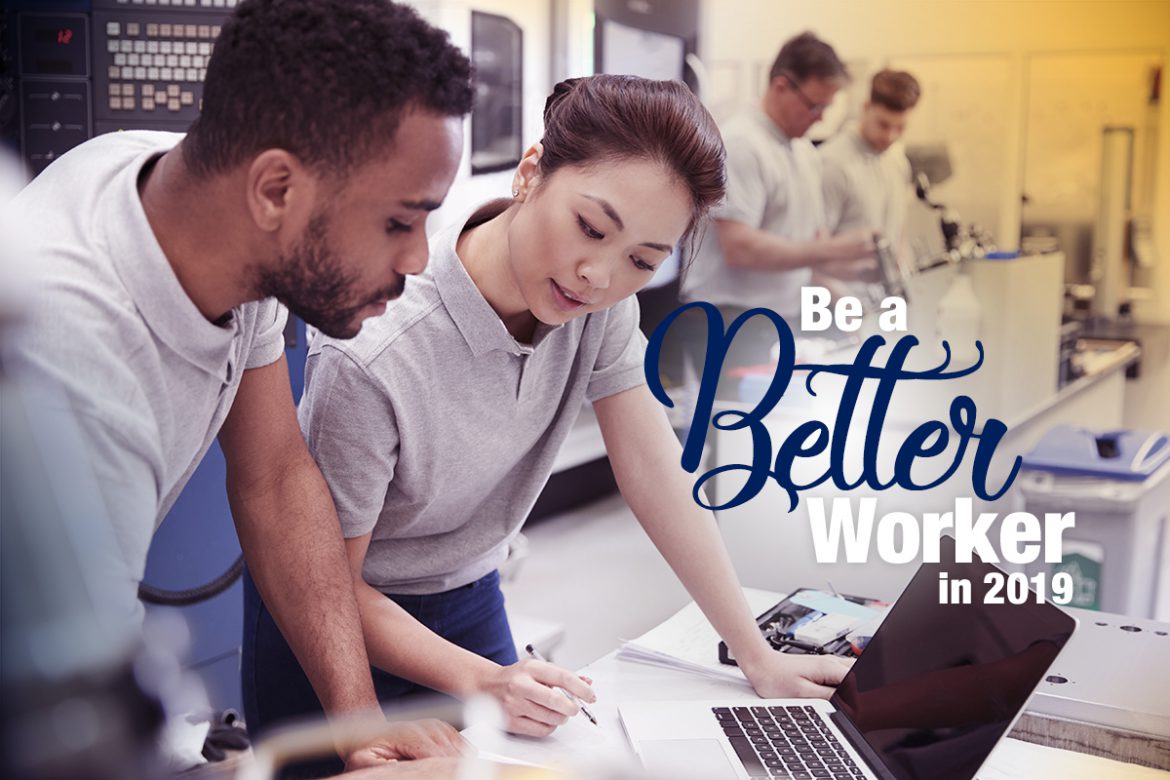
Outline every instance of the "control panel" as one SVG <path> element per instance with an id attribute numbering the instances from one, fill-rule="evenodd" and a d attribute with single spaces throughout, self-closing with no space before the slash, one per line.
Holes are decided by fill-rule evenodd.
<path id="1" fill-rule="evenodd" d="M 16 79 L 19 96 L 19 148 L 33 175 L 41 171 L 60 155 L 94 135 L 125 129 L 185 130 L 199 113 L 207 63 L 223 23 L 238 0 L 92 0 L 85 2 L 16 0 L 7 20 L 15 46 Z"/>

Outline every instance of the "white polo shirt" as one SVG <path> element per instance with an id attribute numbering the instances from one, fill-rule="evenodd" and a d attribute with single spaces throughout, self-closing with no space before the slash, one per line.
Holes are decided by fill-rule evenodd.
<path id="1" fill-rule="evenodd" d="M 902 243 L 910 194 L 911 167 L 901 144 L 896 143 L 881 153 L 874 152 L 855 125 L 844 129 L 818 148 L 822 164 L 823 188 L 827 226 L 834 234 L 860 226 L 879 230 L 896 248 Z"/>
<path id="2" fill-rule="evenodd" d="M 727 192 L 725 202 L 711 211 L 711 218 L 736 221 L 796 241 L 811 240 L 825 224 L 819 161 L 812 143 L 804 138 L 789 139 L 760 108 L 732 117 L 722 128 L 727 157 Z M 684 276 L 681 288 L 683 300 L 747 307 L 761 306 L 773 309 L 784 316 L 799 316 L 800 289 L 809 283 L 812 271 L 808 268 L 782 271 L 738 269 L 728 266 L 724 261 L 714 225 L 708 227 L 699 251 Z"/>
<path id="3" fill-rule="evenodd" d="M 24 261 L 36 267 L 36 294 L 28 322 L 4 356 L 6 370 L 61 386 L 80 426 L 122 556 L 109 564 L 109 574 L 125 583 L 123 611 L 128 620 L 139 621 L 143 611 L 136 597 L 153 534 L 206 453 L 228 413 L 245 370 L 273 363 L 282 356 L 285 310 L 273 300 L 248 303 L 234 309 L 225 323 L 213 324 L 201 314 L 181 286 L 149 225 L 136 186 L 144 165 L 177 145 L 181 134 L 133 131 L 101 135 L 70 151 L 44 171 L 4 208 L 0 223 L 16 219 L 30 236 Z"/>
<path id="4" fill-rule="evenodd" d="M 432 237 L 430 260 L 424 273 L 408 279 L 404 294 L 381 317 L 366 320 L 359 335 L 349 341 L 317 337 L 311 345 L 299 417 L 310 449 L 330 487 L 346 538 L 372 534 L 363 572 L 366 582 L 388 594 L 436 594 L 470 583 L 498 568 L 551 473 L 554 460 L 584 405 L 645 383 L 643 364 L 646 340 L 640 330 L 637 299 L 632 296 L 607 309 L 587 314 L 556 327 L 538 325 L 532 345 L 516 341 L 475 285 L 456 253 L 456 241 L 466 223 L 466 217 Z"/>

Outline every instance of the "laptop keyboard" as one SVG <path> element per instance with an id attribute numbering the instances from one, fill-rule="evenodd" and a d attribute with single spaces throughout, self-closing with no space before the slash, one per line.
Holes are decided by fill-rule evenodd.
<path id="1" fill-rule="evenodd" d="M 712 711 L 751 778 L 789 778 L 796 780 L 865 778 L 865 773 L 849 755 L 813 706 L 789 706 L 715 707 Z"/>

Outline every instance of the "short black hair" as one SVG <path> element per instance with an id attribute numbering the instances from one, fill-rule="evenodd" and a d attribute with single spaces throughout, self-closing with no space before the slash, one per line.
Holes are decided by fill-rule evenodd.
<path id="1" fill-rule="evenodd" d="M 772 66 L 769 77 L 770 81 L 781 75 L 794 80 L 799 84 L 813 78 L 829 81 L 848 81 L 850 77 L 847 68 L 830 45 L 820 39 L 812 32 L 806 31 L 788 40 L 781 48 Z"/>
<path id="2" fill-rule="evenodd" d="M 447 34 L 424 21 L 412 8 L 386 0 L 243 0 L 224 24 L 208 63 L 201 110 L 183 145 L 184 161 L 196 176 L 224 172 L 268 148 L 286 149 L 314 170 L 342 176 L 375 153 L 387 148 L 406 109 L 418 108 L 449 116 L 468 114 L 472 104 L 471 68 L 467 57 L 451 43 Z"/>

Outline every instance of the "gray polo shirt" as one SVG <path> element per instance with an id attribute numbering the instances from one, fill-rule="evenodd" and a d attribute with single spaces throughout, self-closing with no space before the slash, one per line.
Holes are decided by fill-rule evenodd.
<path id="1" fill-rule="evenodd" d="M 27 229 L 26 261 L 35 266 L 37 291 L 29 322 L 4 356 L 6 369 L 59 385 L 78 420 L 121 552 L 120 559 L 106 561 L 106 572 L 123 583 L 123 613 L 134 622 L 142 617 L 136 586 L 143 577 L 150 539 L 212 443 L 229 411 L 245 369 L 271 364 L 282 356 L 285 310 L 271 299 L 234 308 L 228 321 L 219 325 L 208 322 L 183 290 L 148 223 L 136 185 L 144 164 L 172 148 L 183 136 L 173 133 L 130 131 L 99 136 L 70 151 L 33 180 L 4 210 L 1 221 L 16 220 Z"/>
<path id="2" fill-rule="evenodd" d="M 721 128 L 727 155 L 727 193 L 725 201 L 711 212 L 714 219 L 731 220 L 793 240 L 811 240 L 825 223 L 821 191 L 820 164 L 811 142 L 803 138 L 789 139 L 760 108 L 733 117 Z M 714 225 L 707 229 L 701 247 L 682 282 L 682 296 L 686 301 L 705 300 L 713 303 L 746 307 L 765 306 L 787 316 L 798 316 L 801 290 L 811 280 L 811 270 L 807 268 L 785 271 L 735 269 L 724 262 Z"/>
<path id="3" fill-rule="evenodd" d="M 857 126 L 849 126 L 818 147 L 822 165 L 823 187 L 827 227 L 835 233 L 859 227 L 868 227 L 880 230 L 896 248 L 902 242 L 910 192 L 911 168 L 902 146 L 896 143 L 881 154 L 874 152 L 861 136 Z"/>
<path id="4" fill-rule="evenodd" d="M 386 593 L 421 594 L 441 592 L 473 582 L 498 567 L 551 473 L 553 460 L 585 404 L 643 384 L 645 339 L 640 330 L 636 297 L 554 327 L 539 325 L 532 344 L 517 343 L 470 279 L 454 249 L 465 218 L 432 237 L 430 263 L 423 273 L 409 279 L 403 296 L 379 318 L 366 320 L 359 335 L 351 340 L 334 340 L 318 335 L 311 346 L 299 416 L 307 442 L 330 487 L 346 538 L 372 533 L 363 573 L 367 582 Z"/>

